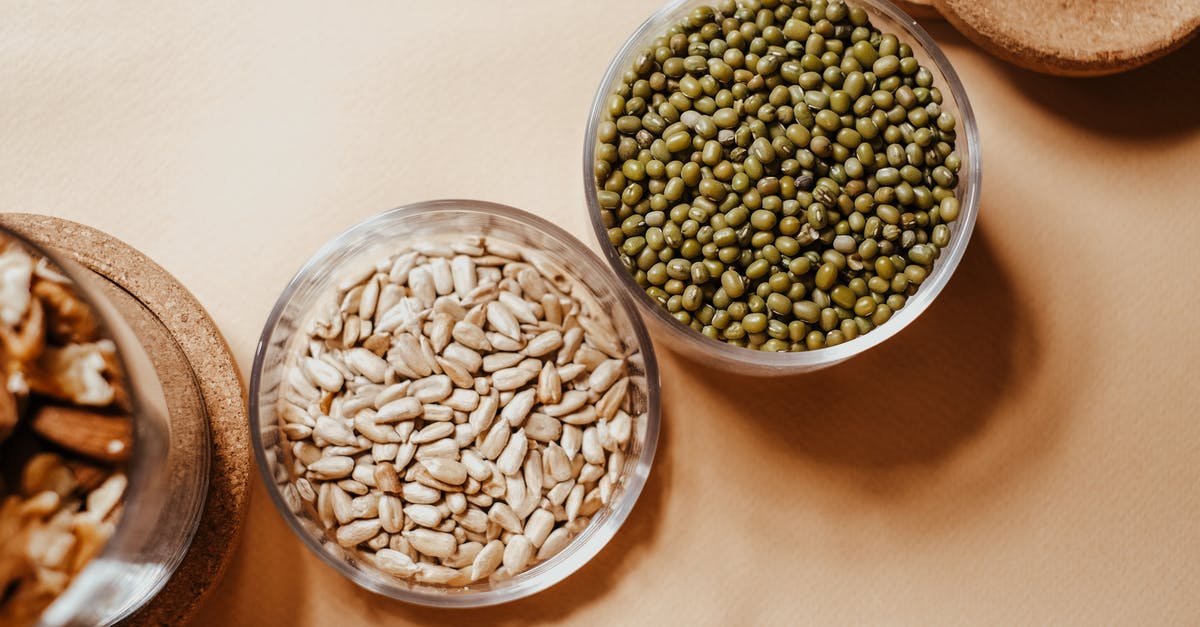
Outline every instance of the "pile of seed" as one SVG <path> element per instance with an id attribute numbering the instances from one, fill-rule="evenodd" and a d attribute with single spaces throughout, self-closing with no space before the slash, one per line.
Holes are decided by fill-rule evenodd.
<path id="1" fill-rule="evenodd" d="M 624 344 L 602 306 L 587 288 L 543 255 L 501 241 L 472 238 L 456 244 L 423 244 L 343 281 L 337 290 L 340 304 L 312 324 L 292 359 L 280 411 L 282 430 L 292 444 L 294 487 L 341 546 L 356 550 L 366 562 L 391 575 L 426 583 L 462 586 L 481 580 L 497 581 L 516 575 L 562 550 L 613 497 L 622 480 L 626 451 L 641 416 L 631 417 L 640 404 L 633 368 L 640 356 Z"/>
<path id="2" fill-rule="evenodd" d="M 715 7 L 699 6 L 639 54 L 606 102 L 607 117 L 597 127 L 595 174 L 598 202 L 609 239 L 640 286 L 678 320 L 711 338 L 764 351 L 814 350 L 851 340 L 886 322 L 926 278 L 950 238 L 949 225 L 961 212 L 955 192 L 961 160 L 954 150 L 956 117 L 940 108 L 943 98 L 930 70 L 920 65 L 909 45 L 872 27 L 864 10 L 836 0 L 724 0 Z"/>

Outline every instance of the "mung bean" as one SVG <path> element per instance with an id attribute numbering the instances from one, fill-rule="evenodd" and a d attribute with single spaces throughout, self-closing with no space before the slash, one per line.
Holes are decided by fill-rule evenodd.
<path id="1" fill-rule="evenodd" d="M 935 74 L 919 62 L 909 44 L 872 26 L 864 10 L 842 0 L 800 3 L 726 0 L 693 10 L 633 62 L 606 102 L 606 117 L 597 124 L 595 196 L 612 245 L 648 295 L 704 335 L 758 350 L 813 350 L 852 340 L 884 323 L 929 276 L 942 252 L 951 245 L 962 205 L 956 194 L 963 160 L 955 150 L 957 119 L 936 85 Z"/>

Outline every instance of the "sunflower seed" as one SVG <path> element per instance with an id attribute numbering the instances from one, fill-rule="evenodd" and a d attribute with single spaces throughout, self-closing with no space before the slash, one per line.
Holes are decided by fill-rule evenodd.
<path id="1" fill-rule="evenodd" d="M 503 556 L 503 563 L 506 569 L 511 573 L 516 573 L 522 571 L 533 555 L 534 549 L 533 545 L 529 538 L 523 535 L 516 535 L 506 544 Z"/>
<path id="2" fill-rule="evenodd" d="M 497 421 L 492 426 L 483 440 L 479 447 L 479 451 L 482 456 L 490 460 L 495 460 L 504 451 L 510 437 L 511 433 L 509 425 L 504 421 Z"/>
<path id="3" fill-rule="evenodd" d="M 489 351 L 491 346 L 483 329 L 476 325 L 466 320 L 460 320 L 453 325 L 452 334 L 453 339 L 462 345 L 471 349 L 479 351 Z"/>
<path id="4" fill-rule="evenodd" d="M 427 422 L 448 422 L 454 420 L 454 410 L 448 406 L 436 404 L 427 404 L 423 406 L 422 418 Z"/>
<path id="5" fill-rule="evenodd" d="M 394 337 L 392 349 L 397 357 L 401 360 L 409 371 L 420 377 L 425 377 L 431 375 L 433 370 L 423 357 L 419 340 L 410 333 L 400 333 Z"/>
<path id="6" fill-rule="evenodd" d="M 524 341 L 521 337 L 514 338 L 500 333 L 490 332 L 486 332 L 488 341 L 495 350 L 511 352 L 514 351 L 520 351 L 524 345 Z"/>
<path id="7" fill-rule="evenodd" d="M 413 444 L 424 444 L 436 441 L 450 436 L 454 431 L 454 427 L 453 423 L 447 422 L 434 422 L 415 433 L 409 438 L 409 442 Z"/>
<path id="8" fill-rule="evenodd" d="M 575 485 L 575 480 L 568 479 L 557 484 L 546 493 L 546 498 L 552 505 L 561 506 Z"/>
<path id="9" fill-rule="evenodd" d="M 444 483 L 452 485 L 459 485 L 465 482 L 467 478 L 467 468 L 461 463 L 452 459 L 440 458 L 430 458 L 420 462 L 432 477 Z"/>
<path id="10" fill-rule="evenodd" d="M 298 466 L 290 497 L 314 502 L 320 522 L 335 532 L 339 543 L 365 553 L 364 561 L 385 573 L 422 582 L 461 586 L 482 579 L 500 582 L 561 551 L 616 494 L 634 430 L 631 397 L 635 390 L 625 370 L 638 370 L 636 353 L 627 354 L 601 301 L 546 254 L 470 236 L 458 242 L 424 242 L 405 253 L 347 276 L 328 315 L 307 327 L 308 336 L 286 377 L 280 421 Z"/>
<path id="11" fill-rule="evenodd" d="M 524 426 L 527 438 L 541 442 L 553 442 L 557 440 L 561 437 L 563 427 L 561 422 L 554 418 L 538 412 L 532 412 L 525 421 Z"/>
<path id="12" fill-rule="evenodd" d="M 438 295 L 445 295 L 451 293 L 454 289 L 453 273 L 449 261 L 443 257 L 438 257 L 430 261 L 428 268 L 434 284 L 435 290 Z"/>
<path id="13" fill-rule="evenodd" d="M 529 540 L 534 547 L 541 547 L 552 531 L 555 521 L 554 515 L 544 509 L 538 509 L 531 514 L 528 521 L 525 526 L 525 530 L 524 534 Z"/>
<path id="14" fill-rule="evenodd" d="M 570 390 L 562 393 L 562 398 L 559 403 L 551 405 L 544 405 L 540 410 L 548 416 L 559 417 L 574 412 L 585 405 L 588 399 L 588 393 L 580 390 Z"/>
<path id="15" fill-rule="evenodd" d="M 496 389 L 501 391 L 514 390 L 518 389 L 536 377 L 541 372 L 517 366 L 503 369 L 495 372 L 492 376 L 493 385 Z"/>
<path id="16" fill-rule="evenodd" d="M 573 363 L 557 367 L 557 371 L 561 381 L 565 383 L 574 381 L 582 374 L 586 373 L 586 366 L 579 364 Z"/>
<path id="17" fill-rule="evenodd" d="M 522 525 L 520 520 L 509 505 L 504 502 L 497 502 L 493 504 L 488 512 L 488 519 L 498 524 L 503 528 L 514 533 L 521 533 L 522 529 Z"/>
<path id="18" fill-rule="evenodd" d="M 582 344 L 583 338 L 583 332 L 581 328 L 576 327 L 566 331 L 563 335 L 563 343 L 558 353 L 556 360 L 556 365 L 562 366 L 571 362 L 574 358 L 576 353 Z"/>
<path id="19" fill-rule="evenodd" d="M 523 429 L 518 429 L 509 439 L 505 448 L 496 460 L 496 465 L 504 475 L 513 475 L 520 469 L 526 455 L 528 443 L 527 438 Z"/>
<path id="20" fill-rule="evenodd" d="M 469 371 L 463 365 L 456 361 L 439 356 L 434 359 L 445 375 L 449 376 L 454 385 L 460 388 L 471 388 L 474 384 L 474 380 Z"/>
<path id="21" fill-rule="evenodd" d="M 595 406 L 585 406 L 578 411 L 559 417 L 563 423 L 573 425 L 587 425 L 596 421 L 597 417 Z"/>
<path id="22" fill-rule="evenodd" d="M 501 413 L 501 418 L 505 421 L 512 427 L 519 427 L 525 420 L 536 401 L 534 390 L 530 389 L 517 393 L 505 406 Z"/>
<path id="23" fill-rule="evenodd" d="M 472 564 L 471 571 L 471 580 L 479 580 L 489 577 L 502 563 L 505 550 L 505 545 L 498 540 L 493 540 L 486 545 L 477 555 Z"/>
<path id="24" fill-rule="evenodd" d="M 417 565 L 413 560 L 403 553 L 386 547 L 375 552 L 374 558 L 374 562 L 377 568 L 390 575 L 397 577 L 406 578 L 415 575 L 419 570 Z"/>
<path id="25" fill-rule="evenodd" d="M 554 330 L 549 330 L 540 334 L 528 342 L 525 349 L 525 353 L 531 356 L 538 357 L 546 355 L 560 348 L 563 343 L 563 337 L 560 331 Z"/>
<path id="26" fill-rule="evenodd" d="M 385 379 L 389 366 L 387 361 L 365 348 L 352 348 L 344 354 L 347 366 L 353 371 L 376 383 L 382 383 Z"/>
<path id="27" fill-rule="evenodd" d="M 536 325 L 539 317 L 535 315 L 533 305 L 529 302 L 525 300 L 512 291 L 505 290 L 498 293 L 498 300 L 513 316 L 520 323 Z"/>
<path id="28" fill-rule="evenodd" d="M 537 388 L 537 402 L 544 404 L 556 404 L 560 402 L 562 397 L 562 382 L 557 369 L 552 362 L 546 361 L 539 374 Z"/>
<path id="29" fill-rule="evenodd" d="M 453 535 L 426 529 L 414 529 L 403 534 L 413 548 L 419 552 L 428 556 L 446 558 L 451 556 L 457 548 L 458 543 Z"/>
<path id="30" fill-rule="evenodd" d="M 573 459 L 580 449 L 583 433 L 579 427 L 572 425 L 564 425 L 562 428 L 562 435 L 559 440 L 559 444 L 563 449 L 569 459 Z"/>
<path id="31" fill-rule="evenodd" d="M 336 368 L 317 359 L 306 357 L 301 362 L 302 371 L 307 379 L 311 384 L 329 392 L 336 392 L 341 389 L 344 379 L 342 375 Z"/>
<path id="32" fill-rule="evenodd" d="M 486 311 L 486 315 L 489 325 L 499 333 L 510 338 L 516 339 L 520 339 L 520 329 L 518 320 L 511 310 L 502 302 L 498 301 L 493 301 L 487 305 Z"/>
<path id="33" fill-rule="evenodd" d="M 354 467 L 354 459 L 347 457 L 335 456 L 321 459 L 308 466 L 308 470 L 316 475 L 318 479 L 337 479 L 349 476 Z"/>
<path id="34" fill-rule="evenodd" d="M 442 523 L 443 517 L 439 509 L 433 505 L 423 504 L 415 504 L 407 506 L 403 510 L 404 514 L 418 525 L 425 527 L 435 527 Z"/>
<path id="35" fill-rule="evenodd" d="M 423 504 L 432 504 L 438 502 L 442 496 L 439 490 L 414 482 L 404 484 L 401 493 L 404 500 L 410 503 Z"/>
<path id="36" fill-rule="evenodd" d="M 557 482 L 567 481 L 571 476 L 571 472 L 570 461 L 565 451 L 557 443 L 552 443 L 546 450 L 544 455 L 546 463 L 550 470 L 550 476 Z"/>
<path id="37" fill-rule="evenodd" d="M 515 352 L 498 352 L 489 354 L 483 358 L 482 367 L 485 372 L 493 373 L 499 370 L 516 366 L 525 358 L 521 353 Z"/>
<path id="38" fill-rule="evenodd" d="M 378 518 L 369 520 L 358 520 L 339 526 L 336 532 L 336 541 L 343 547 L 350 548 L 367 541 L 379 533 L 382 524 Z"/>
<path id="39" fill-rule="evenodd" d="M 453 458 L 457 457 L 459 448 L 454 440 L 449 438 L 445 438 L 431 443 L 418 446 L 415 456 L 419 460 L 424 460 L 434 458 Z"/>

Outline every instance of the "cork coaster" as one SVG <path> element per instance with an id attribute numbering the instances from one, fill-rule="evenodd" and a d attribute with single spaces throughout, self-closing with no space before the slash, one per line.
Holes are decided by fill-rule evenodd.
<path id="1" fill-rule="evenodd" d="M 250 449 L 244 389 L 236 363 L 217 327 L 196 299 L 169 273 L 138 251 L 99 230 L 58 218 L 28 214 L 2 214 L 0 223 L 76 262 L 107 280 L 103 289 L 142 340 L 163 381 L 173 422 L 183 416 L 207 421 L 212 443 L 209 488 L 199 526 L 185 559 L 159 594 L 125 623 L 131 625 L 177 625 L 187 620 L 219 579 L 237 542 L 249 495 Z"/>
<path id="2" fill-rule="evenodd" d="M 1191 40 L 1200 28 L 1200 0 L 1158 0 L 1154 2 L 1129 2 L 1125 0 L 1062 0 L 1058 2 L 1039 0 L 932 0 L 940 13 L 962 33 L 993 54 L 1025 68 L 1044 73 L 1073 76 L 1089 76 L 1111 74 L 1135 68 L 1167 54 Z"/>
<path id="3" fill-rule="evenodd" d="M 933 4 L 933 0 L 892 0 L 894 4 L 910 16 L 914 18 L 925 20 L 932 19 L 941 19 L 941 15 Z"/>

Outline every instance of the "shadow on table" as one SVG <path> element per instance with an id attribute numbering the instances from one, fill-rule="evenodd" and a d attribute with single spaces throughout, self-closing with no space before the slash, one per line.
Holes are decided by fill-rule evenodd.
<path id="1" fill-rule="evenodd" d="M 995 254 L 994 246 L 983 227 L 978 228 L 958 270 L 946 288 L 921 316 L 897 336 L 863 354 L 825 370 L 778 378 L 762 378 L 707 371 L 697 363 L 689 366 L 713 393 L 727 396 L 730 405 L 745 407 L 740 413 L 761 436 L 765 446 L 780 446 L 832 469 L 833 475 L 858 481 L 867 492 L 893 491 L 901 469 L 938 464 L 986 428 L 1010 390 L 1026 384 L 1037 372 L 1041 350 L 1032 320 Z"/>
<path id="2" fill-rule="evenodd" d="M 264 485 L 255 472 L 251 482 L 252 491 L 245 524 L 224 577 L 210 593 L 207 600 L 200 608 L 193 623 L 208 625 L 246 625 L 255 624 L 288 625 L 303 624 L 305 604 L 297 602 L 297 595 L 305 589 L 306 563 L 311 563 L 321 568 L 328 568 L 323 564 L 318 564 L 295 537 L 283 518 L 276 512 Z M 255 590 L 255 595 L 240 594 L 236 590 Z M 263 574 L 268 572 L 277 576 L 263 578 Z"/>
<path id="3" fill-rule="evenodd" d="M 988 57 L 996 71 L 990 74 L 1006 78 L 1023 97 L 1057 116 L 1065 123 L 1126 140 L 1149 139 L 1169 142 L 1174 135 L 1183 140 L 1200 126 L 1200 115 L 1196 114 L 1197 99 L 1200 95 L 1200 39 L 1196 39 L 1164 57 L 1139 68 L 1114 75 L 1087 78 L 1052 76 L 1027 70 L 994 57 Z M 947 23 L 925 24 L 943 46 L 969 46 L 973 45 Z"/>
<path id="4" fill-rule="evenodd" d="M 602 599 L 622 573 L 637 566 L 647 553 L 646 545 L 657 536 L 673 469 L 671 439 L 672 419 L 665 407 L 654 464 L 643 490 L 634 508 L 620 530 L 600 553 L 578 571 L 560 583 L 531 597 L 499 606 L 466 610 L 456 609 L 442 610 L 413 606 L 381 597 L 346 582 L 346 588 L 353 591 L 370 610 L 371 621 L 383 624 L 396 617 L 421 625 L 521 625 L 567 621 L 574 612 Z"/>

